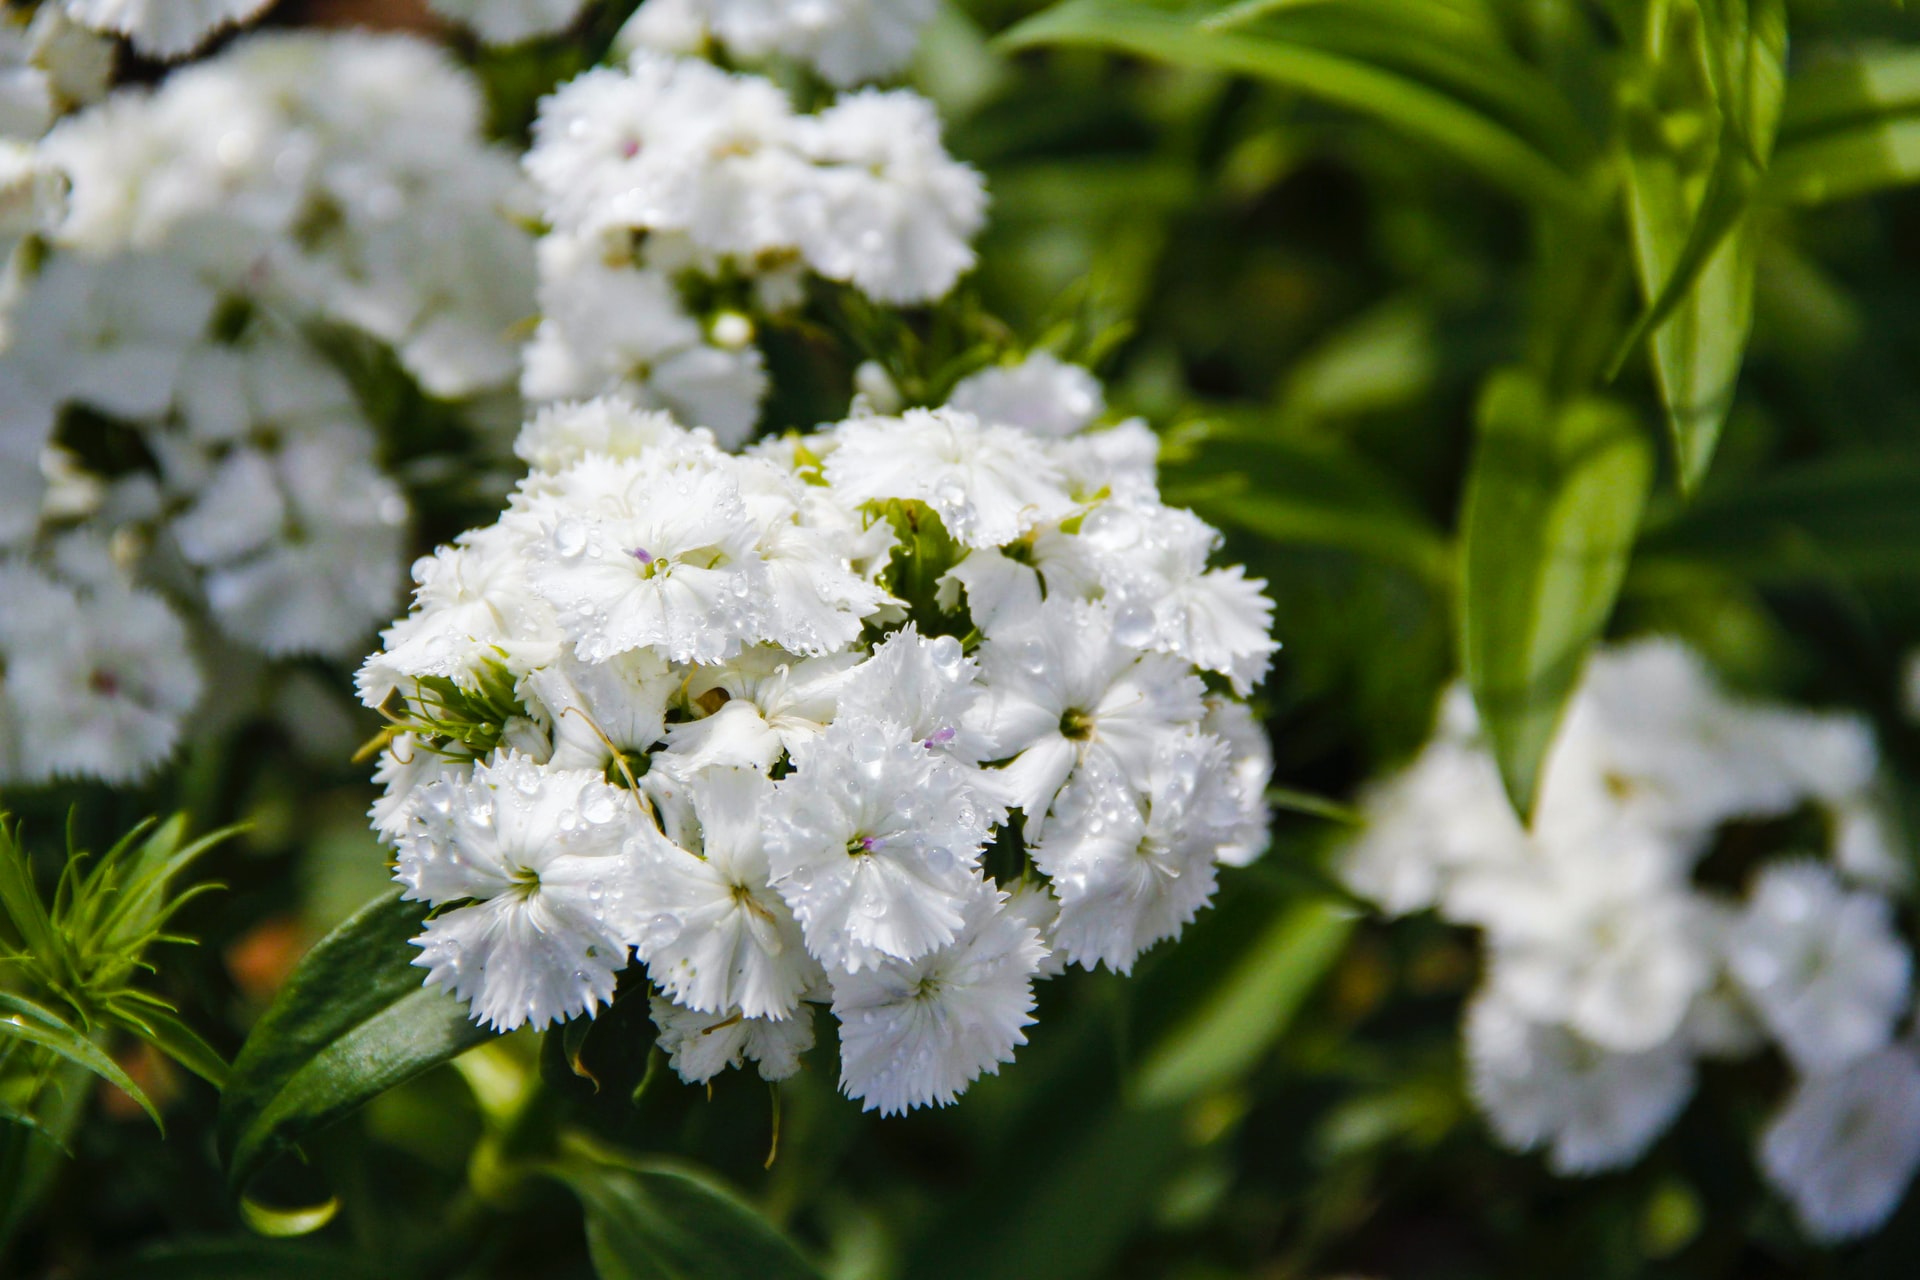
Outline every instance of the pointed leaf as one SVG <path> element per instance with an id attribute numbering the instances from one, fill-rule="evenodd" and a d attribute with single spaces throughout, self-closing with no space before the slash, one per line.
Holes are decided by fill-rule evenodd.
<path id="1" fill-rule="evenodd" d="M 689 1172 L 659 1164 L 612 1164 L 576 1157 L 553 1167 L 552 1173 L 574 1191 L 584 1205 L 589 1253 L 600 1280 L 820 1280 L 820 1274 L 772 1225 L 732 1193 Z"/>
<path id="2" fill-rule="evenodd" d="M 1251 76 L 1375 117 L 1410 135 L 1444 149 L 1531 204 L 1583 216 L 1588 211 L 1584 193 L 1571 174 L 1512 129 L 1451 94 L 1357 58 L 1239 29 L 1207 30 L 1189 15 L 1124 0 L 1068 0 L 1017 25 L 999 39 L 1003 47 L 1014 50 L 1048 44 L 1090 45 L 1182 65 Z"/>
<path id="3" fill-rule="evenodd" d="M 1341 954 L 1359 915 L 1341 904 L 1303 900 L 1281 911 L 1213 991 L 1207 1002 L 1185 1019 L 1146 1056 L 1135 1080 L 1132 1101 L 1146 1108 L 1184 1103 L 1208 1091 L 1233 1083 L 1260 1062 L 1285 1032 L 1297 1011 Z"/>
<path id="4" fill-rule="evenodd" d="M 228 1065 L 222 1056 L 171 1010 L 151 1003 L 151 998 L 139 1001 L 126 1000 L 124 995 L 136 995 L 141 993 L 125 993 L 120 999 L 110 1002 L 106 1011 L 109 1017 L 217 1088 L 225 1085 L 229 1072 Z"/>
<path id="5" fill-rule="evenodd" d="M 1653 473 L 1652 448 L 1634 415 L 1616 403 L 1596 398 L 1554 405 L 1533 374 L 1509 369 L 1490 380 L 1480 404 L 1477 442 L 1465 499 L 1463 575 L 1460 604 L 1464 669 L 1510 797 L 1522 815 L 1530 811 L 1541 763 L 1589 647 L 1605 625 L 1620 587 Z"/>
<path id="6" fill-rule="evenodd" d="M 409 943 L 421 930 L 426 906 L 402 901 L 397 890 L 369 904 L 323 939 L 298 965 L 236 1056 L 222 1099 L 217 1136 L 227 1160 L 230 1185 L 239 1190 L 269 1160 L 387 1090 L 494 1036 L 470 1019 L 466 1007 L 441 991 L 423 988 L 423 972 L 410 963 L 418 953 Z"/>
<path id="7" fill-rule="evenodd" d="M 1706 0 L 1671 5 L 1649 98 L 1627 110 L 1624 156 L 1630 230 L 1646 308 L 1615 355 L 1615 369 L 1651 334 L 1654 370 L 1671 431 L 1682 489 L 1691 493 L 1707 470 L 1731 403 L 1751 327 L 1758 233 L 1753 206 L 1769 163 L 1783 98 L 1786 30 L 1783 0 Z M 1695 137 L 1704 130 L 1712 136 L 1708 146 Z"/>
<path id="8" fill-rule="evenodd" d="M 105 1079 L 126 1094 L 142 1107 L 157 1125 L 164 1126 L 157 1108 L 126 1072 L 88 1036 L 50 1011 L 20 996 L 0 991 L 0 1038 L 12 1038 L 44 1049 Z"/>
<path id="9" fill-rule="evenodd" d="M 1871 454 L 1833 458 L 1785 469 L 1719 493 L 1709 492 L 1670 523 L 1648 533 L 1643 546 L 1648 556 L 1705 563 L 1760 583 L 1788 583 L 1837 577 L 1877 581 L 1913 581 L 1920 572 L 1920 458 Z"/>

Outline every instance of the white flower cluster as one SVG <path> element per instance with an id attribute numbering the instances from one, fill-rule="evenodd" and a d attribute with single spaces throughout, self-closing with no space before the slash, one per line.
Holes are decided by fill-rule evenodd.
<path id="1" fill-rule="evenodd" d="M 486 44 L 500 46 L 517 44 L 535 37 L 557 33 L 571 26 L 586 6 L 587 0 L 427 0 L 428 6 L 435 13 L 468 28 Z"/>
<path id="2" fill-rule="evenodd" d="M 1873 1229 L 1895 1208 L 1920 1159 L 1920 1051 L 1895 1033 L 1911 1007 L 1912 952 L 1896 930 L 1889 893 L 1905 874 L 1883 811 L 1870 795 L 1878 758 L 1870 728 L 1858 719 L 1742 702 L 1720 691 L 1696 655 L 1673 641 L 1649 640 L 1595 655 L 1548 757 L 1531 829 L 1515 820 L 1464 691 L 1450 696 L 1437 735 L 1409 767 L 1372 787 L 1363 801 L 1370 825 L 1343 853 L 1346 883 L 1393 914 L 1429 909 L 1484 932 L 1487 974 L 1465 1021 L 1474 1094 L 1500 1139 L 1521 1150 L 1544 1147 L 1556 1172 L 1578 1174 L 1631 1164 L 1674 1120 L 1695 1090 L 1697 1058 L 1749 1055 L 1770 1042 L 1799 1075 L 1799 1084 L 1760 1142 L 1761 1165 L 1815 1238 L 1842 1239 Z M 1798 817 L 1819 823 L 1827 845 L 1769 858 L 1747 875 L 1743 900 L 1701 881 L 1699 871 L 1765 823 Z"/>
<path id="3" fill-rule="evenodd" d="M 809 272 L 891 305 L 932 302 L 947 293 L 975 259 L 969 242 L 983 222 L 986 198 L 979 174 L 946 154 L 932 104 L 907 91 L 853 93 L 814 115 L 797 114 L 783 90 L 769 80 L 641 48 L 626 66 L 591 69 L 544 100 L 526 162 L 551 231 L 539 244 L 539 326 L 526 352 L 521 392 L 536 402 L 617 393 L 706 426 L 729 447 L 750 435 L 768 384 L 753 317 L 788 314 L 804 303 Z"/>
<path id="4" fill-rule="evenodd" d="M 518 370 L 512 327 L 532 310 L 532 240 L 506 217 L 525 196 L 513 157 L 482 142 L 478 86 L 435 47 L 407 38 L 279 33 L 242 40 L 217 58 L 173 72 L 156 89 L 126 88 L 57 122 L 42 138 L 0 151 L 0 191 L 29 205 L 10 307 L 10 340 L 0 345 L 0 555 L 89 599 L 114 602 L 141 581 L 207 615 L 223 638 L 265 656 L 354 655 L 400 601 L 407 501 L 379 464 L 379 444 L 351 386 L 312 338 L 317 326 L 378 339 L 429 392 L 449 397 L 504 389 Z M 197 677 L 140 704 L 175 721 L 168 730 L 86 738 L 97 748 L 48 767 L 120 780 L 159 761 L 198 689 Z M 19 700 L 13 713 L 26 740 L 40 740 L 92 704 Z M 178 628 L 132 627 L 124 642 L 153 641 L 152 682 L 177 671 Z M 50 70 L 35 80 L 40 125 L 57 107 Z M 131 698 L 138 681 L 103 683 Z M 0 776 L 36 776 L 25 763 Z"/>
<path id="5" fill-rule="evenodd" d="M 67 18 L 92 31 L 126 37 L 135 50 L 145 56 L 162 59 L 176 59 L 195 51 L 222 29 L 254 19 L 266 9 L 272 0 L 57 0 Z"/>
<path id="6" fill-rule="evenodd" d="M 1154 437 L 1138 422 L 1051 440 L 953 408 L 864 417 L 729 455 L 659 412 L 607 397 L 543 409 L 517 446 L 532 468 L 502 518 L 416 565 L 417 604 L 361 671 L 362 696 L 397 720 L 374 813 L 409 896 L 435 905 L 416 963 L 500 1029 L 587 1014 L 613 997 L 616 975 L 636 956 L 652 978 L 661 1043 L 689 1082 L 752 1059 L 769 1080 L 792 1074 L 814 1035 L 810 1003 L 828 1003 L 839 1021 L 843 1089 L 886 1114 L 951 1099 L 1023 1044 L 1035 980 L 1071 963 L 1127 971 L 1142 950 L 1177 933 L 1212 896 L 1217 864 L 1248 862 L 1264 848 L 1269 750 L 1241 695 L 1265 672 L 1271 605 L 1239 569 L 1208 569 L 1215 531 L 1156 498 Z M 1039 404 L 1032 413 L 1055 421 L 1072 409 Z"/>
<path id="7" fill-rule="evenodd" d="M 889 78 L 904 69 L 914 53 L 921 32 L 936 10 L 936 0 L 647 0 L 622 31 L 620 42 L 624 47 L 648 47 L 671 53 L 696 54 L 716 39 L 733 59 L 756 62 L 778 57 L 807 65 L 833 85 L 842 86 Z"/>

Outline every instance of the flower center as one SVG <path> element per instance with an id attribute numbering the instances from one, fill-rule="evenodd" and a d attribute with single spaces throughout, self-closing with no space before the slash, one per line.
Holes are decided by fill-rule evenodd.
<path id="1" fill-rule="evenodd" d="M 639 563 L 642 578 L 649 579 L 657 576 L 666 577 L 671 572 L 671 563 L 663 556 L 656 556 L 643 547 L 636 547 L 629 550 L 629 554 Z"/>
<path id="2" fill-rule="evenodd" d="M 114 672 L 104 669 L 96 669 L 90 675 L 88 685 L 91 691 L 104 697 L 111 698 L 117 696 L 121 689 L 120 679 Z"/>
<path id="3" fill-rule="evenodd" d="M 857 857 L 873 854 L 879 842 L 875 836 L 859 835 L 849 840 L 847 846 L 848 856 Z"/>
<path id="4" fill-rule="evenodd" d="M 1079 708 L 1068 708 L 1061 716 L 1059 723 L 1059 730 L 1064 737 L 1076 741 L 1085 741 L 1091 737 L 1095 726 L 1094 716 Z"/>
<path id="5" fill-rule="evenodd" d="M 510 891 L 523 900 L 529 899 L 539 892 L 541 885 L 540 873 L 534 868 L 521 866 L 514 868 L 510 878 L 511 884 Z"/>

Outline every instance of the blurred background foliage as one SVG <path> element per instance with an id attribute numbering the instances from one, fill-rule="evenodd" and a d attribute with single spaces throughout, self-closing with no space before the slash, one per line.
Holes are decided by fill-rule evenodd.
<path id="1" fill-rule="evenodd" d="M 1519 798 L 1570 668 L 1595 631 L 1683 635 L 1736 684 L 1871 714 L 1915 814 L 1920 754 L 1903 681 L 1920 622 L 1920 193 L 1920 18 L 1881 0 L 1300 0 L 1239 3 L 973 0 L 943 9 L 914 76 L 947 117 L 949 147 L 986 172 L 995 207 L 965 303 L 1029 341 L 1096 364 L 1118 409 L 1147 415 L 1165 435 L 1164 490 L 1227 530 L 1230 554 L 1270 581 L 1283 653 L 1263 697 L 1283 787 L 1342 799 L 1424 739 L 1440 690 L 1464 667 L 1507 726 L 1501 758 Z M 125 1069 L 166 1117 L 164 1137 L 121 1092 L 102 1087 L 39 1214 L 19 1232 L 0 1270 L 21 1277 L 592 1276 L 579 1202 L 596 1206 L 602 1246 L 624 1191 L 524 1173 L 560 1130 L 644 1156 L 654 1209 L 673 1206 L 673 1160 L 720 1176 L 835 1277 L 1627 1277 L 1908 1276 L 1920 1241 L 1920 1197 L 1868 1243 L 1825 1253 L 1802 1244 L 1746 1157 L 1761 1120 L 1711 1070 L 1685 1119 L 1631 1172 L 1567 1181 L 1495 1146 L 1464 1095 L 1456 1027 L 1478 963 L 1469 937 L 1426 919 L 1385 927 L 1346 900 L 1321 869 L 1339 822 L 1283 811 L 1266 861 L 1223 877 L 1216 907 L 1127 978 L 1078 972 L 1040 987 L 1039 1021 L 1017 1063 L 948 1110 L 881 1122 L 836 1095 L 830 1046 L 777 1094 L 736 1072 L 699 1091 L 660 1074 L 638 989 L 606 1018 L 619 1033 L 506 1037 L 398 1086 L 268 1170 L 255 1189 L 261 1204 L 339 1203 L 328 1226 L 292 1241 L 245 1232 L 213 1146 L 218 1093 L 149 1048 L 113 1041 Z M 315 664 L 272 691 L 275 721 L 203 724 L 182 768 L 143 793 L 88 792 L 76 818 L 81 842 L 102 849 L 146 814 L 184 811 L 196 832 L 247 823 L 200 863 L 227 891 L 189 903 L 175 922 L 204 945 L 170 953 L 152 983 L 229 1058 L 304 949 L 385 887 L 384 859 L 363 817 L 373 790 L 351 753 L 377 727 L 344 699 L 344 672 Z M 576 37 L 473 58 L 507 137 L 523 132 L 538 95 L 597 56 L 623 16 L 619 3 L 594 10 Z M 775 334 L 776 427 L 838 416 L 850 368 Z M 370 361 L 360 380 L 399 457 L 432 454 L 443 417 L 390 366 Z M 422 474 L 422 550 L 483 513 L 487 492 Z M 625 1275 L 728 1275 L 726 1257 L 661 1248 L 659 1229 Z M 24 842 L 52 866 L 67 799 L 19 795 Z M 1586 547 L 1576 609 L 1540 616 L 1557 564 L 1540 546 Z M 411 9 L 284 4 L 276 22 L 416 21 Z M 729 1239 L 751 1232 L 702 1199 Z M 931 360 L 946 338 L 916 319 Z M 257 1208 L 255 1227 L 301 1226 Z"/>

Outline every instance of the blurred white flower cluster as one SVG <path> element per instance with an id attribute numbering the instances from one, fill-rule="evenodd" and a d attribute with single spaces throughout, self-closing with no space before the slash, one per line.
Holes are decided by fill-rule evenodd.
<path id="1" fill-rule="evenodd" d="M 63 663 L 64 682 L 36 682 L 33 665 L 9 650 L 0 698 L 0 778 L 85 775 L 125 781 L 163 760 L 198 692 L 183 625 L 117 622 L 137 600 L 143 618 L 167 607 L 153 589 L 212 624 L 212 639 L 270 657 L 355 654 L 399 603 L 408 502 L 380 463 L 381 444 L 321 337 L 386 344 L 421 388 L 440 397 L 504 394 L 518 370 L 515 326 L 532 312 L 532 239 L 509 218 L 525 197 L 513 157 L 483 142 L 479 87 L 438 48 L 409 38 L 283 33 L 250 37 L 147 88 L 102 93 L 110 65 L 88 44 L 60 46 L 46 6 L 24 31 L 4 27 L 21 70 L 7 73 L 8 119 L 26 130 L 0 149 L 0 189 L 12 245 L 0 344 L 0 560 L 72 597 L 63 647 L 37 661 Z M 95 712 L 125 730 L 75 738 L 64 753 L 33 747 Z M 148 670 L 135 681 L 88 657 L 102 644 Z M 86 696 L 54 707 L 52 687 L 80 689 Z"/>
<path id="2" fill-rule="evenodd" d="M 712 40 L 721 43 L 732 59 L 756 62 L 777 57 L 805 64 L 834 86 L 844 86 L 891 77 L 904 69 L 915 51 L 921 31 L 934 14 L 937 0 L 647 0 L 622 31 L 621 44 L 683 54 L 700 54 Z"/>
<path id="3" fill-rule="evenodd" d="M 661 1041 L 682 1078 L 700 1082 L 749 1058 L 769 1080 L 791 1075 L 814 1036 L 811 1004 L 828 1004 L 839 1021 L 843 1089 L 886 1114 L 950 1100 L 1024 1044 L 1036 980 L 1073 963 L 1128 971 L 1141 951 L 1178 933 L 1213 894 L 1217 864 L 1247 862 L 1264 849 L 1270 753 L 1241 696 L 1265 673 L 1271 605 L 1238 568 L 1208 568 L 1215 531 L 1157 499 L 1154 436 L 1138 423 L 1080 431 L 1096 411 L 1078 377 L 1013 379 L 1043 399 L 1062 389 L 1083 394 L 986 418 L 953 407 L 863 417 L 725 454 L 710 435 L 614 396 L 542 409 L 517 445 L 532 467 L 502 518 L 417 564 L 417 605 L 360 673 L 363 697 L 395 719 L 374 817 L 409 896 L 435 904 L 416 963 L 500 1029 L 588 1014 L 614 996 L 616 976 L 636 955 L 650 974 Z M 1004 421 L 1020 415 L 1074 429 L 1050 440 Z M 959 396 L 990 399 L 998 371 Z"/>
<path id="4" fill-rule="evenodd" d="M 265 11 L 272 0 L 58 0 L 45 6 L 49 10 L 57 7 L 68 20 L 91 31 L 125 37 L 136 52 L 148 58 L 176 59 L 195 51 L 224 29 L 253 19 Z"/>
<path id="5" fill-rule="evenodd" d="M 1771 1043 L 1799 1079 L 1760 1141 L 1760 1164 L 1814 1238 L 1842 1239 L 1873 1229 L 1897 1204 L 1920 1159 L 1920 1053 L 1901 1027 L 1911 1008 L 1912 952 L 1895 928 L 1890 894 L 1906 875 L 1884 812 L 1872 797 L 1878 750 L 1864 721 L 1742 701 L 1722 693 L 1696 655 L 1673 641 L 1648 640 L 1595 655 L 1548 757 L 1530 831 L 1514 817 L 1464 691 L 1449 697 L 1437 735 L 1408 768 L 1373 786 L 1363 802 L 1369 825 L 1343 852 L 1346 883 L 1394 915 L 1428 909 L 1484 932 L 1487 973 L 1465 1021 L 1474 1096 L 1501 1140 L 1519 1149 L 1544 1148 L 1555 1171 L 1574 1175 L 1632 1164 L 1677 1117 L 1695 1089 L 1697 1059 L 1749 1056 Z M 1766 823 L 1783 829 L 1784 851 L 1767 848 Z M 1730 879 L 1745 896 L 1714 886 Z"/>
<path id="6" fill-rule="evenodd" d="M 986 200 L 979 174 L 946 154 L 933 105 L 909 91 L 856 91 L 815 114 L 799 114 L 775 82 L 642 47 L 625 66 L 590 69 L 543 101 L 526 163 L 550 231 L 539 243 L 539 326 L 526 352 L 521 392 L 535 402 L 617 393 L 707 427 L 728 447 L 748 438 L 769 383 L 756 338 L 760 319 L 792 313 L 805 302 L 808 273 L 844 284 L 886 305 L 923 304 L 942 298 L 975 260 L 970 241 L 983 222 Z M 765 6 L 769 13 L 807 6 Z"/>

